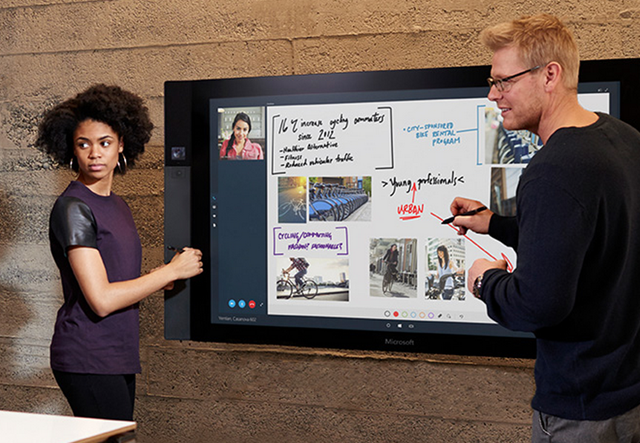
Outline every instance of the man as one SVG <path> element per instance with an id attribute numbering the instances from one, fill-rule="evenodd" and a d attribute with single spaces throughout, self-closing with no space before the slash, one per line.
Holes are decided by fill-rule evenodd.
<path id="1" fill-rule="evenodd" d="M 506 130 L 525 129 L 538 134 L 545 145 L 536 155 L 522 174 L 516 195 L 517 217 L 503 217 L 486 210 L 471 216 L 457 216 L 453 222 L 463 235 L 468 230 L 488 234 L 518 251 L 518 264 L 513 273 L 507 273 L 505 261 L 477 260 L 469 270 L 468 288 L 487 305 L 488 316 L 509 329 L 534 332 L 537 340 L 536 392 L 532 402 L 534 412 L 532 442 L 640 442 L 640 216 L 640 132 L 608 115 L 586 111 L 577 101 L 579 58 L 577 46 L 570 32 L 560 20 L 548 15 L 537 15 L 494 26 L 483 31 L 480 39 L 493 51 L 489 98 L 500 108 Z M 451 206 L 452 215 L 460 214 L 480 207 L 483 203 L 456 197 Z"/>
<path id="2" fill-rule="evenodd" d="M 307 274 L 307 270 L 309 265 L 305 258 L 300 257 L 298 258 L 290 257 L 291 263 L 290 267 L 283 272 L 288 273 L 294 269 L 294 268 L 298 270 L 294 277 L 296 283 L 297 289 L 302 288 L 303 284 L 302 278 Z"/>

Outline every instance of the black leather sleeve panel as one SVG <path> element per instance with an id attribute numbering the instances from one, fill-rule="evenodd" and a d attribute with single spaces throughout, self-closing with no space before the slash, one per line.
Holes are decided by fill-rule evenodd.
<path id="1" fill-rule="evenodd" d="M 51 232 L 66 253 L 67 249 L 72 246 L 81 246 L 97 248 L 97 226 L 92 212 L 88 205 L 78 198 L 72 197 L 60 197 L 51 212 L 50 226 Z"/>

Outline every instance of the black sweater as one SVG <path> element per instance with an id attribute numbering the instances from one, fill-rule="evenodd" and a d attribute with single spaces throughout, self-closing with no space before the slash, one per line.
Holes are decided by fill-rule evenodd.
<path id="1" fill-rule="evenodd" d="M 489 316 L 501 325 L 513 330 L 534 332 L 537 338 L 536 392 L 531 405 L 535 410 L 572 420 L 602 420 L 621 414 L 640 404 L 640 133 L 627 124 L 601 113 L 596 124 L 583 128 L 564 128 L 556 131 L 523 172 L 517 191 L 517 216 L 512 218 L 493 216 L 489 235 L 516 249 L 518 256 L 517 268 L 511 275 L 505 271 L 492 270 L 485 272 L 482 294 Z"/>

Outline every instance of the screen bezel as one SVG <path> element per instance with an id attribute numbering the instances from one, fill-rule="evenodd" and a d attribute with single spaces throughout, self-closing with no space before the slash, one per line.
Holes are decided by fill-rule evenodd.
<path id="1" fill-rule="evenodd" d="M 209 188 L 210 100 L 285 95 L 325 94 L 485 87 L 490 66 L 465 67 L 412 70 L 342 73 L 169 82 L 165 82 L 165 244 L 188 244 L 203 250 L 205 262 L 217 267 L 216 258 L 209 253 L 210 237 L 210 201 Z M 535 357 L 535 339 L 528 337 L 507 337 L 499 335 L 473 335 L 453 333 L 423 334 L 399 332 L 225 324 L 211 324 L 211 284 L 207 275 L 201 275 L 165 293 L 165 336 L 169 339 L 189 339 L 199 341 L 268 344 L 299 346 L 437 353 L 446 354 Z M 640 98 L 640 90 L 631 73 L 639 72 L 640 60 L 634 59 L 583 61 L 580 74 L 580 82 L 619 82 L 621 102 L 612 104 L 611 113 L 640 129 L 640 117 L 633 113 L 633 98 Z M 172 158 L 171 147 L 185 147 L 185 158 Z M 180 176 L 188 186 L 174 186 L 169 178 Z"/>

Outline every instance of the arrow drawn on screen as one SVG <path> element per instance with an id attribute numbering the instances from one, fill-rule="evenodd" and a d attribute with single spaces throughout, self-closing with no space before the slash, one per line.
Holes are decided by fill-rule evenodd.
<path id="1" fill-rule="evenodd" d="M 412 202 L 409 204 L 405 204 L 398 206 L 397 210 L 398 214 L 403 216 L 398 217 L 402 220 L 407 220 L 419 218 L 424 210 L 424 204 L 416 205 L 415 202 L 415 195 L 417 190 L 415 182 L 411 188 L 412 194 Z M 404 215 L 409 214 L 411 215 Z"/>
<path id="2" fill-rule="evenodd" d="M 495 260 L 499 260 L 495 256 L 490 253 L 467 235 L 463 235 L 466 239 L 492 259 Z M 501 257 L 507 264 L 507 271 L 512 272 L 514 268 L 513 265 L 507 256 L 503 253 L 501 253 Z M 445 219 L 431 212 L 432 217 L 433 216 L 442 222 Z M 458 233 L 458 229 L 454 226 L 450 224 L 449 226 Z"/>

